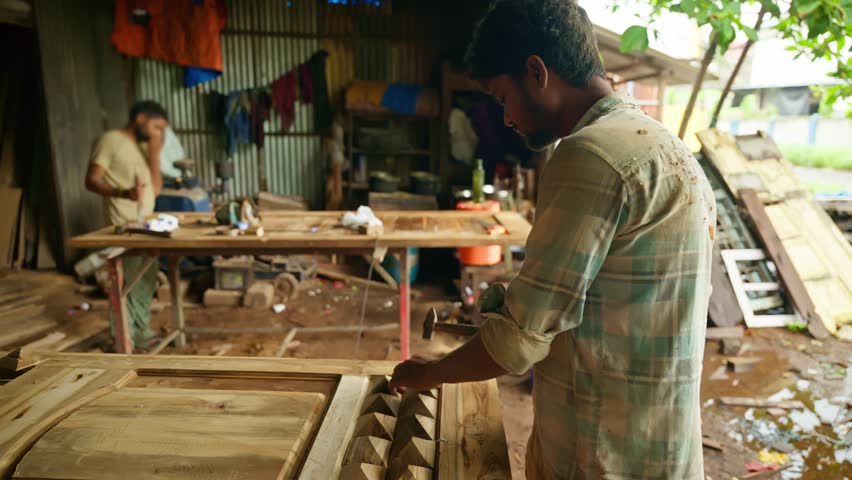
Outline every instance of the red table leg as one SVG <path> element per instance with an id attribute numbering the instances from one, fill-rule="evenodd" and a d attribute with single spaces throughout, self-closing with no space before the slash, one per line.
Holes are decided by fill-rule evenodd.
<path id="1" fill-rule="evenodd" d="M 403 361 L 407 360 L 410 356 L 410 263 L 408 253 L 408 249 L 404 249 L 400 255 L 400 277 L 399 286 L 400 298 L 399 302 L 400 308 L 400 342 L 401 356 Z"/>
<path id="2" fill-rule="evenodd" d="M 126 303 L 126 298 L 122 295 L 123 283 L 122 262 L 120 258 L 111 258 L 107 260 L 107 269 L 110 282 L 109 298 L 110 300 L 110 308 L 113 316 L 114 326 L 116 351 L 119 353 L 132 353 L 132 344 L 130 336 Z"/>

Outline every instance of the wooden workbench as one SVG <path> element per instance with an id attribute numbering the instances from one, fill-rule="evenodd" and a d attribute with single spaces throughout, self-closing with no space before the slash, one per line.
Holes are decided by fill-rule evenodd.
<path id="1" fill-rule="evenodd" d="M 180 356 L 146 356 L 25 352 L 23 364 L 36 365 L 0 389 L 0 479 L 266 479 L 361 479 L 408 478 L 441 480 L 485 478 L 498 480 L 511 478 L 496 381 L 444 386 L 430 392 L 407 392 L 401 398 L 387 391 L 387 376 L 395 365 L 391 362 Z"/>
<path id="2" fill-rule="evenodd" d="M 342 212 L 266 212 L 261 218 L 265 233 L 262 237 L 246 236 L 231 237 L 216 234 L 216 224 L 211 213 L 174 213 L 180 218 L 181 226 L 169 239 L 142 234 L 116 234 L 111 227 L 70 239 L 70 247 L 82 249 L 124 248 L 127 254 L 149 256 L 152 263 L 159 256 L 169 257 L 170 285 L 180 285 L 178 264 L 181 256 L 322 253 L 362 254 L 383 247 L 400 254 L 400 337 L 402 358 L 409 357 L 410 296 L 408 248 L 450 248 L 495 245 L 503 246 L 506 252 L 511 245 L 523 245 L 532 227 L 516 212 L 421 211 L 391 212 L 376 212 L 385 225 L 381 235 L 366 235 L 345 229 L 341 222 Z M 108 269 L 112 285 L 123 286 L 110 291 L 111 310 L 115 319 L 116 348 L 119 353 L 132 353 L 124 299 L 138 279 L 123 280 L 120 255 L 108 259 Z M 185 344 L 183 312 L 179 289 L 172 288 L 173 331 L 165 339 L 181 347 Z M 484 225 L 498 223 L 506 227 L 506 234 L 489 235 Z"/>

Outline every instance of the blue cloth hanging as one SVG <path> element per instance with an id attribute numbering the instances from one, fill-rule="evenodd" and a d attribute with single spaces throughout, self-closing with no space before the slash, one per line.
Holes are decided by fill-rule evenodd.
<path id="1" fill-rule="evenodd" d="M 190 88 L 195 86 L 215 79 L 222 75 L 222 72 L 217 70 L 194 67 L 186 67 L 185 72 L 184 83 L 186 88 Z"/>

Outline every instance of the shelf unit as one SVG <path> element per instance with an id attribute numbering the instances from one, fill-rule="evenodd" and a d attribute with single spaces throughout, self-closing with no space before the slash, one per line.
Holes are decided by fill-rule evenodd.
<path id="1" fill-rule="evenodd" d="M 437 173 L 439 152 L 437 139 L 439 117 L 404 115 L 386 111 L 349 109 L 347 117 L 348 123 L 347 157 L 349 177 L 343 181 L 343 185 L 346 190 L 346 203 L 351 204 L 354 190 L 369 190 L 369 182 L 353 182 L 356 167 L 355 160 L 356 155 L 366 155 L 368 163 L 370 158 L 382 157 L 392 159 L 395 167 L 388 172 L 400 177 L 403 183 L 407 180 L 403 177 L 411 172 L 421 170 Z M 425 128 L 428 146 L 424 148 L 411 147 L 396 149 L 371 149 L 356 147 L 355 140 L 358 130 L 367 122 L 375 123 L 382 122 L 387 123 L 387 130 L 398 128 L 405 128 L 410 142 L 413 130 L 417 128 Z M 418 161 L 412 169 L 410 165 Z M 366 175 L 369 179 L 369 167 Z M 411 124 L 421 124 L 416 127 Z"/>

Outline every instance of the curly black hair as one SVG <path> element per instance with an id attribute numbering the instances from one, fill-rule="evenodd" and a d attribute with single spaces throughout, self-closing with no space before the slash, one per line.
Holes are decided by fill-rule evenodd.
<path id="1" fill-rule="evenodd" d="M 480 81 L 503 74 L 519 77 L 526 71 L 526 60 L 531 55 L 538 55 L 550 69 L 571 85 L 580 88 L 587 86 L 595 76 L 606 77 L 599 53 L 592 25 L 584 9 L 577 5 L 576 0 L 495 0 L 477 25 L 465 59 L 471 77 Z"/>
<path id="2" fill-rule="evenodd" d="M 139 101 L 133 104 L 129 112 L 129 120 L 132 124 L 138 115 L 143 114 L 150 118 L 164 118 L 168 123 L 169 119 L 167 111 L 163 106 L 156 102 L 149 100 L 142 100 L 144 101 Z"/>

